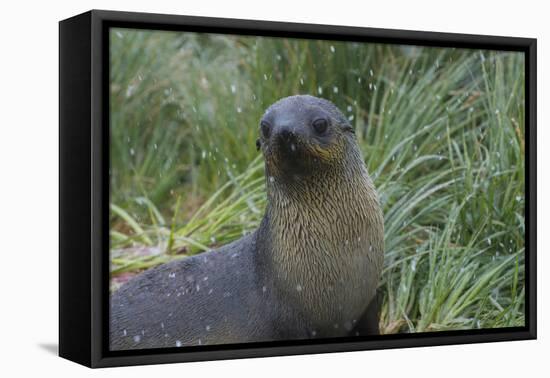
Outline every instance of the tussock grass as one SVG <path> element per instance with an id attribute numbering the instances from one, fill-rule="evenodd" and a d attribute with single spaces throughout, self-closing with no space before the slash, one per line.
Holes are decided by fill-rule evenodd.
<path id="1" fill-rule="evenodd" d="M 113 290 L 121 282 L 117 279 L 173 259 L 183 258 L 230 242 L 257 228 L 265 207 L 263 163 L 255 147 L 259 119 L 266 107 L 281 97 L 304 92 L 326 98 L 340 107 L 353 124 L 368 167 L 379 191 L 385 215 L 385 267 L 380 291 L 384 297 L 381 316 L 381 330 L 388 333 L 517 326 L 524 324 L 524 59 L 519 53 L 395 46 L 336 42 L 139 31 L 119 29 L 111 35 L 111 253 Z"/>

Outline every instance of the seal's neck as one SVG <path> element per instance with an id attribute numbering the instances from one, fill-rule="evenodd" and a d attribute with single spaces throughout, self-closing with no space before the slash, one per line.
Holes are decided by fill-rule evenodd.
<path id="1" fill-rule="evenodd" d="M 277 259 L 291 261 L 295 264 L 311 258 L 318 258 L 319 249 L 329 259 L 340 258 L 342 254 L 349 253 L 348 245 L 361 244 L 361 237 L 366 242 L 369 227 L 374 222 L 371 215 L 379 212 L 378 199 L 372 182 L 362 161 L 354 162 L 348 160 L 345 167 L 320 171 L 313 175 L 278 178 L 267 177 L 268 198 L 269 230 L 273 241 L 277 241 L 277 246 L 273 252 Z"/>
<path id="2" fill-rule="evenodd" d="M 378 254 L 382 248 L 382 218 L 375 190 L 361 157 L 359 153 L 355 156 L 349 155 L 345 165 L 324 170 L 318 170 L 313 175 L 290 177 L 267 177 L 268 207 L 263 222 L 261 236 L 265 237 L 268 246 L 266 251 L 267 263 L 276 278 L 275 284 L 290 298 L 295 297 L 299 303 L 306 303 L 308 313 L 315 313 L 321 319 L 337 318 L 343 313 L 360 313 L 372 294 L 367 289 L 373 286 L 368 280 L 377 280 L 379 266 L 372 266 L 373 247 Z M 332 303 L 339 308 L 327 306 L 327 296 L 332 297 Z"/>
<path id="3" fill-rule="evenodd" d="M 368 206 L 378 206 L 377 195 L 360 154 L 357 150 L 351 149 L 344 159 L 338 164 L 315 167 L 305 174 L 297 174 L 289 173 L 285 175 L 271 176 L 266 166 L 266 182 L 268 201 L 268 207 L 267 212 L 270 216 L 271 226 L 278 228 L 282 227 L 287 230 L 301 226 L 313 231 L 317 228 L 326 236 L 335 238 L 341 234 L 333 228 L 338 226 L 328 222 L 338 221 L 346 223 L 350 231 L 361 227 L 369 210 Z M 351 224 L 352 219 L 360 223 L 355 225 Z M 297 218 L 289 219 L 294 214 Z"/>

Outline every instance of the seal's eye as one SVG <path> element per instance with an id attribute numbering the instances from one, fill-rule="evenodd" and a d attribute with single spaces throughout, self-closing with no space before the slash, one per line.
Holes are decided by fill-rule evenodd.
<path id="1" fill-rule="evenodd" d="M 260 125 L 261 131 L 263 135 L 266 139 L 269 138 L 269 137 L 271 133 L 271 125 L 265 121 L 261 121 Z"/>
<path id="2" fill-rule="evenodd" d="M 328 122 L 327 120 L 323 118 L 320 118 L 313 121 L 312 125 L 317 134 L 324 134 L 326 131 L 328 127 Z"/>

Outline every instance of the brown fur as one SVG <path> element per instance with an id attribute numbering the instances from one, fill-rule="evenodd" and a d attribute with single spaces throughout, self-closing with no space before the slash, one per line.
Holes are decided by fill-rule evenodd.
<path id="1" fill-rule="evenodd" d="M 375 295 L 383 262 L 383 218 L 376 191 L 368 174 L 355 139 L 346 122 L 343 126 L 335 128 L 336 134 L 329 145 L 312 144 L 307 138 L 300 138 L 296 142 L 305 152 L 299 158 L 306 161 L 310 171 L 304 175 L 284 175 L 280 158 L 273 143 L 261 142 L 266 160 L 266 182 L 268 194 L 267 224 L 265 234 L 260 235 L 269 241 L 272 249 L 273 269 L 278 279 L 278 287 L 313 317 L 316 324 L 347 328 L 359 319 Z"/>

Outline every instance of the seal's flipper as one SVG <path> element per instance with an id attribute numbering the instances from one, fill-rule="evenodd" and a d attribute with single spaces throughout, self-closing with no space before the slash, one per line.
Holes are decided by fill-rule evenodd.
<path id="1" fill-rule="evenodd" d="M 370 303 L 365 311 L 363 315 L 358 321 L 356 327 L 352 330 L 351 335 L 359 336 L 372 335 L 380 335 L 379 322 L 379 314 L 381 306 L 382 298 L 381 294 L 378 291 L 375 296 Z"/>

